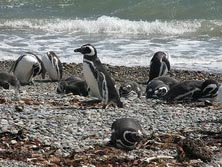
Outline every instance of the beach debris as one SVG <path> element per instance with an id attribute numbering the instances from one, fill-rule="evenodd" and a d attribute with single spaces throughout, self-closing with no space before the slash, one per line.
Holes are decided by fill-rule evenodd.
<path id="1" fill-rule="evenodd" d="M 178 157 L 179 161 L 183 161 L 187 159 L 187 158 L 192 159 L 200 159 L 205 162 L 210 162 L 212 160 L 213 156 L 213 152 L 207 147 L 205 142 L 203 140 L 199 139 L 194 139 L 190 137 L 188 137 L 182 140 L 178 143 L 178 149 L 177 147 L 178 153 Z"/>
<path id="2" fill-rule="evenodd" d="M 174 157 L 172 156 L 158 155 L 157 156 L 149 157 L 150 158 L 146 158 L 143 160 L 149 164 L 152 160 L 153 161 L 163 159 L 174 159 Z"/>

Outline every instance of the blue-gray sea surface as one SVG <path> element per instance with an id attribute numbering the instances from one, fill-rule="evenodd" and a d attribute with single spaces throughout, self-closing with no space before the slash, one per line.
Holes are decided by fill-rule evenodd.
<path id="1" fill-rule="evenodd" d="M 56 52 L 63 62 L 73 62 L 77 63 L 82 62 L 82 55 L 73 52 L 74 49 L 86 43 L 92 43 L 97 49 L 98 55 L 103 63 L 114 65 L 137 66 L 149 66 L 150 59 L 154 52 L 159 51 L 166 51 L 170 56 L 170 60 L 173 68 L 185 69 L 204 70 L 215 72 L 222 72 L 222 66 L 222 0 L 155 0 L 92 0 L 45 0 L 0 0 L 0 60 L 16 59 L 26 51 L 32 51 L 41 54 L 46 54 L 46 52 L 52 50 Z"/>

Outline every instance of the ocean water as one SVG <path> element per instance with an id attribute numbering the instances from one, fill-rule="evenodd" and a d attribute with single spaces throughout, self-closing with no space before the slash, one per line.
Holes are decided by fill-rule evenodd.
<path id="1" fill-rule="evenodd" d="M 48 51 L 55 51 L 63 62 L 73 62 L 78 63 L 82 62 L 82 55 L 73 52 L 74 49 L 84 44 L 89 43 L 93 44 L 97 49 L 98 55 L 102 62 L 113 65 L 138 66 L 149 66 L 149 62 L 153 54 L 157 51 L 164 51 L 169 54 L 172 68 L 202 70 L 214 72 L 222 72 L 222 0 L 120 0 L 26 0 L 0 0 L 0 60 L 16 59 L 26 51 L 32 51 L 40 55 L 44 54 Z"/>

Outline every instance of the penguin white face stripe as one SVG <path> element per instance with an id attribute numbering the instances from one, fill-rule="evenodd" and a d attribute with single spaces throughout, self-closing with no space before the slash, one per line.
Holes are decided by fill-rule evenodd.
<path id="1" fill-rule="evenodd" d="M 211 89 L 208 93 L 208 94 L 212 93 L 216 88 L 217 90 L 217 85 L 215 84 L 211 84 L 207 86 L 203 89 L 203 93 L 204 92 L 208 89 L 210 88 Z"/>
<path id="2" fill-rule="evenodd" d="M 200 89 L 198 88 L 193 89 L 195 90 L 189 91 L 176 97 L 175 96 L 175 100 L 179 100 L 189 95 L 193 95 L 195 93 L 193 92 L 200 91 Z"/>
<path id="3" fill-rule="evenodd" d="M 166 87 L 160 87 L 160 88 L 154 91 L 154 92 L 155 95 L 159 95 L 163 96 L 164 95 L 168 92 L 168 88 Z"/>
<path id="4" fill-rule="evenodd" d="M 130 145 L 126 145 L 119 139 L 117 139 L 116 142 L 117 147 L 123 148 L 123 147 L 127 148 L 132 149 L 135 147 L 136 143 L 133 143 L 135 144 L 128 146 Z"/>
<path id="5" fill-rule="evenodd" d="M 86 53 L 85 55 L 90 56 L 94 56 L 95 54 L 95 49 L 91 46 L 87 45 L 89 46 L 85 46 L 89 48 L 91 52 L 90 53 Z"/>
<path id="6" fill-rule="evenodd" d="M 136 135 L 137 134 L 138 136 L 138 132 L 126 131 L 124 131 L 123 135 L 123 139 L 127 142 L 131 144 L 135 144 L 135 142 L 133 142 L 129 141 L 126 137 L 127 134 L 135 134 Z"/>

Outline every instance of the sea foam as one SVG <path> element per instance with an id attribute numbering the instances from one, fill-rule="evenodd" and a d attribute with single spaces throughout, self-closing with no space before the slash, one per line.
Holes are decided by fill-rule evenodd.
<path id="1" fill-rule="evenodd" d="M 187 20 L 183 21 L 175 21 L 177 20 L 169 21 L 165 21 L 157 20 L 149 22 L 150 21 L 134 21 L 122 19 L 116 17 L 102 16 L 94 20 L 86 19 L 44 19 L 27 19 L 5 20 L 6 19 L 0 20 L 0 28 L 24 29 L 48 31 L 48 32 L 69 33 L 93 33 L 116 34 L 132 34 L 139 35 L 137 34 L 146 35 L 182 35 L 186 33 L 192 33 L 197 31 L 202 25 L 202 20 L 196 21 Z"/>

